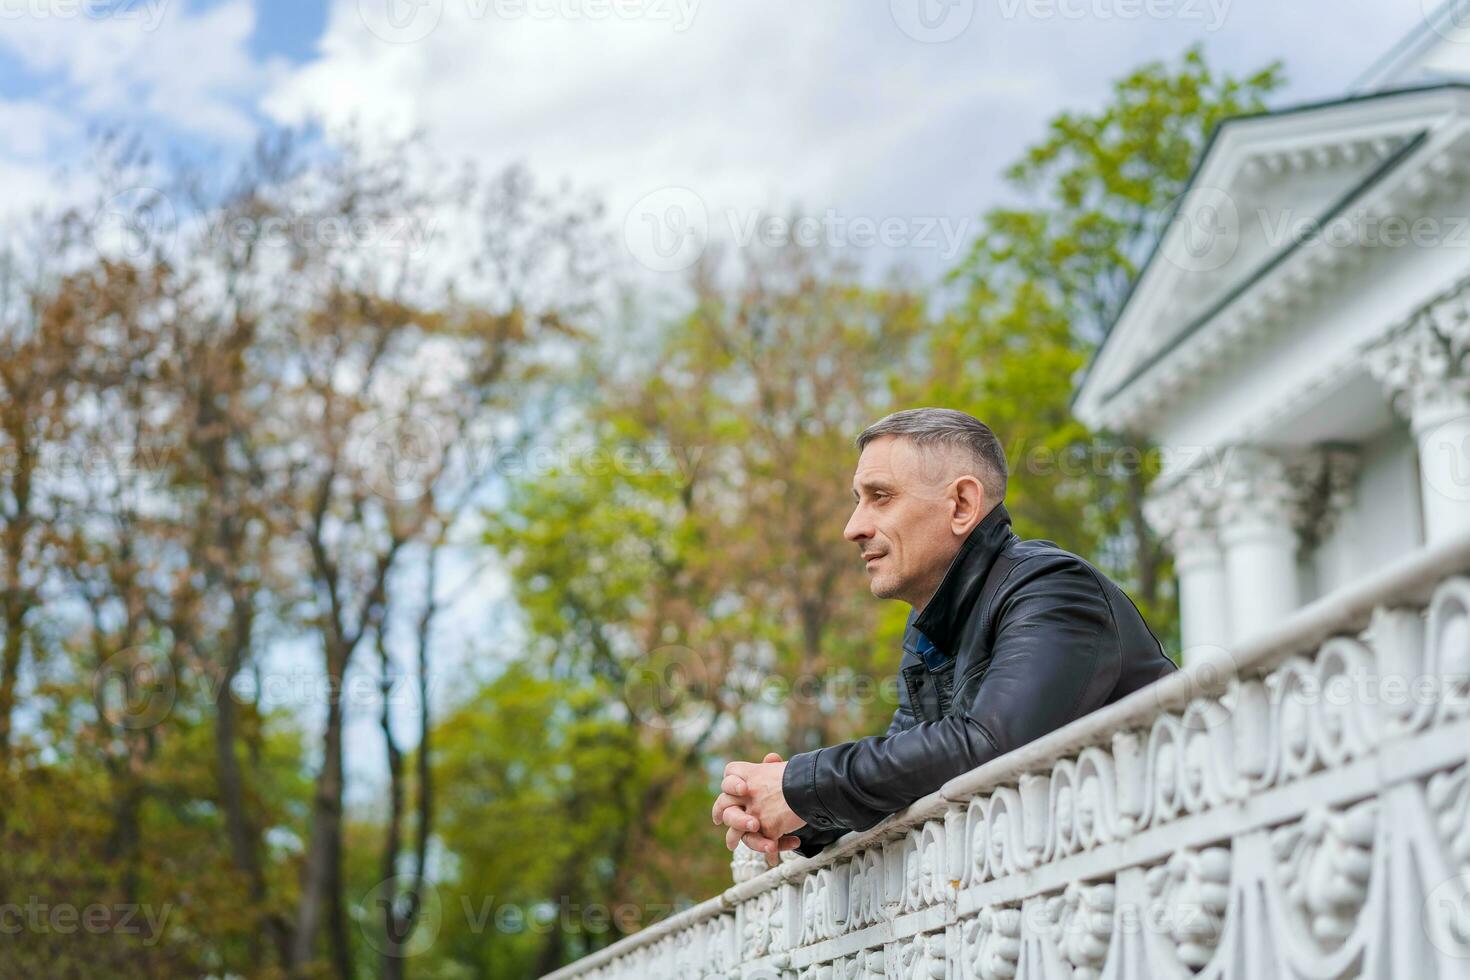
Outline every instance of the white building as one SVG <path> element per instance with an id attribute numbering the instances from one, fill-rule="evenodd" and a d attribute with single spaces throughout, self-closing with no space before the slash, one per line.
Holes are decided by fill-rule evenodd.
<path id="1" fill-rule="evenodd" d="M 770 870 L 743 847 L 734 864 L 735 887 L 574 963 L 554 976 L 647 980 L 706 978 L 1149 980 L 1341 980 L 1443 980 L 1470 975 L 1470 33 L 1457 30 L 1448 10 L 1395 50 L 1343 99 L 1227 122 L 1207 149 L 1177 214 L 1080 389 L 1075 408 L 1090 425 L 1145 434 L 1170 451 L 1148 512 L 1175 549 L 1187 641 L 1185 670 L 958 778 L 872 829 Z"/>
<path id="2" fill-rule="evenodd" d="M 1164 447 L 1167 463 L 1149 509 L 1150 519 L 1172 544 L 1180 582 L 1185 659 L 1269 630 L 1299 607 L 1426 545 L 1470 529 L 1470 211 L 1470 32 L 1445 21 L 1450 8 L 1371 71 L 1357 90 L 1338 100 L 1228 121 L 1203 156 L 1173 218 L 1079 390 L 1075 411 L 1091 427 L 1140 433 Z"/>

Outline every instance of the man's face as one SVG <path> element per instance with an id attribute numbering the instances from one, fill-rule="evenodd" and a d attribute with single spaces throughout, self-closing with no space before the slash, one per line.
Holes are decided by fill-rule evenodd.
<path id="1" fill-rule="evenodd" d="M 906 439 L 887 435 L 870 442 L 861 453 L 852 484 L 856 506 L 843 535 L 859 547 L 869 575 L 871 592 L 879 598 L 898 598 L 920 608 L 936 590 L 965 537 L 955 530 L 956 500 L 952 492 L 955 478 L 953 461 L 944 449 L 921 449 Z"/>

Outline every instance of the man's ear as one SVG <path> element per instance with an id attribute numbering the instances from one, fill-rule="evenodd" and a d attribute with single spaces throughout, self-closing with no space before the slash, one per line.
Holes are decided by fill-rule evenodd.
<path id="1" fill-rule="evenodd" d="M 988 508 L 985 492 L 982 485 L 975 477 L 966 475 L 957 479 L 951 492 L 952 514 L 951 523 L 953 532 L 958 536 L 966 536 L 983 518 Z"/>

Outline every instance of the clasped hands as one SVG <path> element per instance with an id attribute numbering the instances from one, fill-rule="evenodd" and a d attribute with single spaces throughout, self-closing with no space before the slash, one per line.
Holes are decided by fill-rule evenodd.
<path id="1" fill-rule="evenodd" d="M 762 763 L 730 762 L 725 768 L 721 789 L 712 811 L 713 824 L 726 826 L 726 845 L 732 852 L 742 840 L 750 849 L 765 854 L 768 865 L 776 866 L 781 852 L 796 848 L 801 842 L 792 833 L 806 823 L 787 805 L 781 786 L 786 764 L 777 753 L 768 753 Z"/>

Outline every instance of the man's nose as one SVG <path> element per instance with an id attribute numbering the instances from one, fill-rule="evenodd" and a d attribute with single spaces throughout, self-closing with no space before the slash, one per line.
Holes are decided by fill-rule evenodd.
<path id="1" fill-rule="evenodd" d="M 873 529 L 864 514 L 864 509 L 860 506 L 855 509 L 844 530 L 844 538 L 851 542 L 858 542 L 873 537 Z"/>

